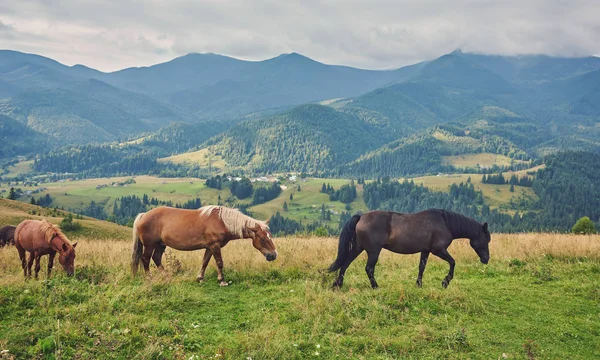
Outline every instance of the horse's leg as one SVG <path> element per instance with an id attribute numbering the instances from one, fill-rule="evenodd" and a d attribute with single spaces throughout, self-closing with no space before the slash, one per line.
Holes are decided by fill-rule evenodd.
<path id="1" fill-rule="evenodd" d="M 26 262 L 26 252 L 23 248 L 19 246 L 17 248 L 21 262 L 23 271 L 24 271 L 24 277 L 27 277 Z"/>
<path id="2" fill-rule="evenodd" d="M 41 255 L 38 253 L 36 253 L 35 260 L 35 268 L 34 266 L 35 273 L 35 277 L 36 281 L 38 279 L 38 275 L 41 267 L 40 264 Z"/>
<path id="3" fill-rule="evenodd" d="M 155 248 L 148 245 L 144 247 L 144 248 L 141 260 L 145 271 L 147 274 L 149 271 L 149 267 L 151 258 Z"/>
<path id="4" fill-rule="evenodd" d="M 204 254 L 202 266 L 200 272 L 199 272 L 196 280 L 200 282 L 204 280 L 204 277 L 205 271 L 207 267 L 212 256 L 212 252 L 208 249 L 206 249 Z"/>
<path id="5" fill-rule="evenodd" d="M 26 276 L 28 277 L 31 277 L 31 270 L 34 260 L 35 256 L 35 252 L 30 252 L 30 255 L 27 264 L 27 272 Z"/>
<path id="6" fill-rule="evenodd" d="M 53 265 L 54 260 L 56 253 L 57 252 L 54 252 L 49 254 L 48 264 L 47 273 L 47 277 L 50 278 L 51 272 Z"/>
<path id="7" fill-rule="evenodd" d="M 358 248 L 348 255 L 348 257 L 340 269 L 340 271 L 338 277 L 335 282 L 334 281 L 333 287 L 341 288 L 343 284 L 345 273 L 350 264 L 362 253 L 363 249 L 362 248 L 358 249 Z"/>
<path id="8" fill-rule="evenodd" d="M 158 245 L 154 251 L 152 257 L 152 259 L 156 265 L 158 269 L 163 269 L 162 262 L 162 256 L 166 249 L 166 244 L 165 246 L 162 242 L 158 244 Z"/>
<path id="9" fill-rule="evenodd" d="M 215 259 L 217 265 L 218 273 L 218 277 L 219 285 L 222 286 L 227 286 L 228 284 L 225 280 L 224 278 L 222 268 L 223 270 L 223 262 L 219 246 L 215 246 L 217 247 L 211 248 L 211 252 L 213 255 Z"/>
<path id="10" fill-rule="evenodd" d="M 417 278 L 416 284 L 418 287 L 422 287 L 422 278 L 427 262 L 430 252 L 428 251 L 421 252 L 419 267 L 418 280 Z"/>
<path id="11" fill-rule="evenodd" d="M 449 263 L 450 267 L 448 274 L 442 282 L 442 286 L 446 289 L 450 282 L 453 278 L 454 271 L 455 265 L 455 261 L 452 257 L 448 252 L 447 249 L 444 249 L 433 253 L 435 255 Z"/>
<path id="12" fill-rule="evenodd" d="M 378 285 L 376 281 L 374 276 L 375 266 L 378 260 L 379 255 L 381 251 L 381 247 L 377 249 L 367 250 L 368 255 L 367 266 L 366 264 L 365 270 L 369 278 L 372 288 L 374 289 L 378 288 Z"/>

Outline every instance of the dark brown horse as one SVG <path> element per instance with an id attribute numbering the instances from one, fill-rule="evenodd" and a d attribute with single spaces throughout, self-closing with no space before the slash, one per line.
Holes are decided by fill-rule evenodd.
<path id="1" fill-rule="evenodd" d="M 45 255 L 49 255 L 48 266 L 48 276 L 50 276 L 53 265 L 55 254 L 59 253 L 59 262 L 63 267 L 68 276 L 73 276 L 74 270 L 75 248 L 77 243 L 71 244 L 67 238 L 56 225 L 51 224 L 44 219 L 40 221 L 36 220 L 25 220 L 18 225 L 15 231 L 15 245 L 19 253 L 25 277 L 30 277 L 32 265 L 35 259 L 35 277 L 37 280 L 40 267 L 40 258 Z M 26 251 L 30 253 L 29 259 L 26 263 Z"/>
<path id="2" fill-rule="evenodd" d="M 218 280 L 221 286 L 228 286 L 223 276 L 223 261 L 221 255 L 221 248 L 231 240 L 247 238 L 252 239 L 253 246 L 263 254 L 269 262 L 277 258 L 277 252 L 272 240 L 272 236 L 266 222 L 259 221 L 243 214 L 237 210 L 220 206 L 208 206 L 195 210 L 187 210 L 168 207 L 159 207 L 138 215 L 134 221 L 133 230 L 133 238 L 132 271 L 135 276 L 139 267 L 140 259 L 146 272 L 148 272 L 151 258 L 158 268 L 162 268 L 161 259 L 167 246 L 179 250 L 188 251 L 202 249 L 206 249 L 204 256 L 202 267 L 197 277 L 198 281 L 203 281 L 205 270 L 212 256 L 214 256 L 218 269 Z"/>
<path id="3" fill-rule="evenodd" d="M 13 245 L 14 243 L 14 234 L 16 227 L 11 225 L 7 225 L 5 226 L 0 228 L 0 247 L 2 247 L 6 245 Z"/>
<path id="4" fill-rule="evenodd" d="M 381 250 L 386 249 L 396 253 L 405 254 L 421 253 L 417 286 L 422 287 L 422 277 L 430 252 L 449 263 L 451 269 L 441 284 L 445 289 L 450 283 L 454 274 L 455 261 L 447 250 L 454 239 L 463 238 L 469 238 L 471 246 L 479 256 L 482 263 L 487 264 L 489 260 L 489 243 L 491 239 L 487 223 L 481 224 L 475 220 L 447 210 L 430 209 L 418 213 L 410 214 L 381 211 L 374 211 L 361 215 L 354 215 L 344 226 L 340 235 L 337 259 L 329 268 L 330 273 L 340 269 L 339 276 L 332 286 L 337 287 L 342 287 L 345 271 L 354 259 L 364 250 L 368 255 L 367 265 L 365 269 L 373 288 L 378 288 L 374 275 L 374 270 Z"/>

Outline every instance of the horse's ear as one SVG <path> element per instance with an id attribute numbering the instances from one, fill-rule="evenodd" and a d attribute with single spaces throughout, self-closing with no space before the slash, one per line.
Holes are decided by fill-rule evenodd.
<path id="1" fill-rule="evenodd" d="M 270 217 L 269 219 L 265 221 L 265 224 L 268 225 L 270 221 Z"/>
<path id="2" fill-rule="evenodd" d="M 483 230 L 487 232 L 488 230 L 488 224 L 486 221 L 483 225 Z"/>
<path id="3" fill-rule="evenodd" d="M 72 247 L 75 248 L 76 247 L 78 243 L 76 242 L 72 244 Z"/>

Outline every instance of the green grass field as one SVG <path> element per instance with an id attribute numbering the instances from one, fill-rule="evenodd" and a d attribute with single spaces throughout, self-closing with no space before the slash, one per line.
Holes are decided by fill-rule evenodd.
<path id="1" fill-rule="evenodd" d="M 458 241 L 449 248 L 457 262 L 455 278 L 447 290 L 439 284 L 449 268 L 445 262 L 432 257 L 425 272 L 423 289 L 415 287 L 419 255 L 398 255 L 383 251 L 375 273 L 381 288 L 372 291 L 364 272 L 365 258 L 361 257 L 349 268 L 342 291 L 330 290 L 335 275 L 323 272 L 336 255 L 337 239 L 291 237 L 275 239 L 280 256 L 270 264 L 246 241 L 234 241 L 224 248 L 225 276 L 232 283 L 223 289 L 218 286 L 213 261 L 203 284 L 194 281 L 203 252 L 167 251 L 165 272 L 152 268 L 150 276 L 133 278 L 129 274 L 130 245 L 128 241 L 98 240 L 93 237 L 78 238 L 75 278 L 66 278 L 59 265 L 51 279 L 24 281 L 15 248 L 0 248 L 0 348 L 3 358 L 148 359 L 347 359 L 568 359 L 590 359 L 600 357 L 600 255 L 600 237 L 548 234 L 493 235 L 490 251 L 492 258 L 487 266 L 481 265 L 466 241 Z"/>
<path id="2" fill-rule="evenodd" d="M 325 203 L 326 209 L 332 210 L 332 219 L 330 223 L 333 226 L 337 226 L 341 213 L 345 211 L 345 204 L 338 201 L 330 202 L 329 195 L 320 192 L 323 183 L 329 184 L 337 190 L 343 185 L 351 183 L 349 180 L 339 179 L 307 179 L 298 182 L 297 184 L 286 184 L 287 188 L 279 197 L 269 202 L 251 207 L 249 210 L 259 218 L 267 218 L 278 211 L 283 215 L 289 218 L 305 223 L 319 220 L 321 206 Z M 359 185 L 357 189 L 357 198 L 351 205 L 351 211 L 355 212 L 359 211 L 364 212 L 368 211 L 362 197 L 362 187 Z M 283 208 L 284 201 L 288 206 L 288 211 L 284 213 Z M 289 201 L 290 194 L 293 194 L 293 200 Z M 301 191 L 297 191 L 297 185 L 300 186 Z"/>
<path id="3" fill-rule="evenodd" d="M 199 197 L 204 205 L 217 204 L 219 195 L 224 204 L 232 206 L 238 203 L 249 203 L 251 199 L 238 200 L 232 197 L 228 189 L 218 190 L 206 187 L 204 179 L 190 178 L 160 178 L 149 176 L 135 176 L 136 183 L 125 186 L 95 188 L 99 185 L 125 181 L 131 177 L 104 178 L 39 184 L 49 189 L 33 196 L 37 198 L 49 194 L 54 200 L 51 205 L 79 211 L 87 207 L 93 201 L 104 206 L 108 214 L 112 214 L 112 207 L 116 198 L 131 195 L 141 197 L 145 194 L 160 200 L 181 203 Z M 294 183 L 287 181 L 282 184 L 285 188 L 279 197 L 263 204 L 252 206 L 250 210 L 256 218 L 265 220 L 278 211 L 283 215 L 306 224 L 319 219 L 322 203 L 332 212 L 331 221 L 324 223 L 330 226 L 337 227 L 341 213 L 346 210 L 345 204 L 338 202 L 330 202 L 327 194 L 320 193 L 322 183 L 329 183 L 336 189 L 350 181 L 343 179 L 321 179 L 310 178 L 300 180 Z M 510 208 L 510 199 L 516 200 L 520 195 L 535 200 L 536 196 L 531 188 L 515 186 L 515 192 L 509 192 L 510 185 L 481 184 L 481 174 L 447 174 L 447 175 L 418 177 L 411 179 L 416 183 L 437 191 L 447 191 L 452 184 L 465 183 L 470 178 L 476 189 L 482 191 L 487 205 L 511 213 L 516 210 Z M 368 211 L 362 196 L 362 186 L 357 185 L 357 198 L 350 206 L 351 212 Z M 508 178 L 513 174 L 524 176 L 528 171 L 537 170 L 538 168 L 503 174 Z M 19 200 L 23 202 L 30 202 L 30 197 L 22 196 Z M 7 193 L 10 187 L 5 183 L 0 185 Z M 288 212 L 283 211 L 284 201 L 288 206 Z M 18 186 L 25 190 L 34 188 Z M 299 184 L 301 191 L 296 191 Z M 293 193 L 293 200 L 288 199 Z"/>
<path id="4" fill-rule="evenodd" d="M 31 171 L 31 165 L 33 164 L 33 160 L 28 160 L 30 161 L 21 161 L 17 163 L 14 165 L 8 167 L 8 171 L 6 174 L 2 175 L 3 177 L 9 179 L 17 177 L 20 175 L 28 173 Z"/>
<path id="5" fill-rule="evenodd" d="M 522 161 L 514 160 L 506 156 L 498 154 L 486 153 L 480 153 L 476 154 L 467 154 L 452 156 L 442 156 L 442 164 L 447 165 L 452 165 L 458 168 L 474 168 L 478 165 L 485 167 L 490 167 L 494 165 L 503 166 L 509 166 L 511 163 L 511 161 L 520 162 Z"/>

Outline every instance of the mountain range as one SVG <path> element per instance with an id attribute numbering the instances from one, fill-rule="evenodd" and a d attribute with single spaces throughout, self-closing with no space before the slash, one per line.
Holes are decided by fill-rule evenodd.
<path id="1" fill-rule="evenodd" d="M 512 57 L 453 52 L 432 60 L 393 70 L 378 71 L 323 64 L 296 53 L 282 55 L 263 61 L 245 61 L 214 54 L 191 54 L 157 65 L 105 73 L 81 65 L 67 66 L 41 56 L 6 50 L 0 52 L 0 124 L 3 138 L 11 137 L 1 155 L 6 158 L 70 145 L 114 142 L 144 136 L 142 142 L 176 153 L 207 148 L 233 167 L 248 168 L 258 172 L 291 171 L 324 171 L 373 173 L 376 164 L 402 164 L 401 158 L 419 159 L 418 155 L 437 163 L 439 156 L 484 151 L 522 158 L 538 157 L 561 148 L 582 148 L 597 151 L 600 146 L 600 57 L 558 58 L 540 55 Z M 36 139 L 36 147 L 21 146 L 32 137 Z M 441 143 L 440 134 L 458 138 Z M 464 139 L 470 146 L 458 146 Z"/>

